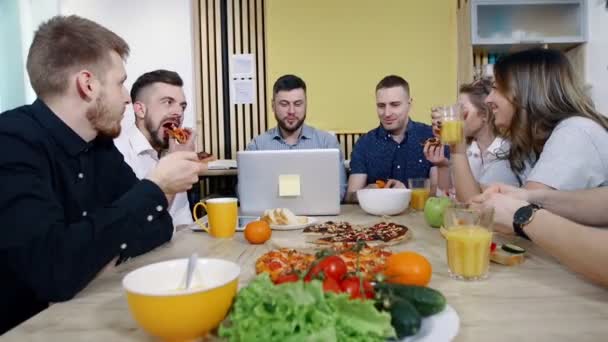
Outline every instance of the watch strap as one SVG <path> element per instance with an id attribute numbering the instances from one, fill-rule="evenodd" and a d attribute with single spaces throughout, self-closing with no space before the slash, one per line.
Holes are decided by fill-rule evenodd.
<path id="1" fill-rule="evenodd" d="M 528 236 L 523 229 L 526 225 L 530 223 L 533 217 L 535 212 L 542 208 L 538 205 L 533 203 L 528 205 L 525 207 L 530 207 L 532 210 L 532 214 L 527 222 L 523 223 L 516 223 L 514 219 L 513 226 L 514 232 L 519 236 L 524 238 L 528 240 L 532 240 Z"/>

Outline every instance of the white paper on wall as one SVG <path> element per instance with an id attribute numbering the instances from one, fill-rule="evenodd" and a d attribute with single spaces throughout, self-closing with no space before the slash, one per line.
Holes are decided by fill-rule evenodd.
<path id="1" fill-rule="evenodd" d="M 231 100 L 232 104 L 253 104 L 255 101 L 255 84 L 254 80 L 250 79 L 238 80 L 231 80 Z"/>
<path id="2" fill-rule="evenodd" d="M 230 70 L 231 78 L 254 78 L 255 69 L 254 58 L 253 54 L 236 54 L 232 56 L 231 61 L 232 61 Z"/>
<path id="3" fill-rule="evenodd" d="M 256 85 L 255 70 L 255 60 L 253 54 L 236 54 L 231 56 L 230 75 L 230 94 L 231 104 L 253 104 L 255 101 L 255 89 Z"/>

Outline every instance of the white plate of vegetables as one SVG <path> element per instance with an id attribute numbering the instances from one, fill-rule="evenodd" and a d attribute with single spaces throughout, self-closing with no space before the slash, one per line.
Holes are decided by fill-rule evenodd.
<path id="1" fill-rule="evenodd" d="M 383 283 L 376 284 L 376 291 L 374 299 L 351 299 L 348 293 L 324 292 L 322 282 L 318 280 L 307 282 L 301 280 L 275 285 L 266 274 L 261 274 L 246 287 L 240 290 L 228 318 L 219 329 L 220 336 L 234 342 L 245 341 L 362 341 L 408 341 L 450 341 L 458 334 L 459 319 L 457 314 L 451 306 L 447 305 L 442 294 L 428 287 L 412 286 Z"/>

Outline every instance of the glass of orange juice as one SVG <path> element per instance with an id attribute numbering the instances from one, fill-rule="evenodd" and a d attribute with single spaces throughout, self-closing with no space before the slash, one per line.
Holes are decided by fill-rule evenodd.
<path id="1" fill-rule="evenodd" d="M 412 191 L 411 195 L 410 206 L 412 209 L 419 210 L 423 210 L 426 202 L 430 195 L 430 180 L 427 178 L 412 178 L 408 180 L 408 188 Z"/>
<path id="2" fill-rule="evenodd" d="M 455 205 L 457 206 L 446 208 L 444 215 L 444 229 L 443 233 L 446 239 L 448 268 L 450 276 L 453 278 L 465 280 L 476 280 L 485 279 L 488 274 L 489 263 L 492 238 L 492 227 L 494 212 L 493 208 L 489 207 L 481 207 L 473 208 L 462 205 Z"/>
<path id="3" fill-rule="evenodd" d="M 440 138 L 442 143 L 448 145 L 461 143 L 464 138 L 463 128 L 464 122 L 462 117 L 462 113 L 461 106 L 458 104 L 455 105 L 440 107 L 439 111 L 441 114 L 441 123 Z"/>

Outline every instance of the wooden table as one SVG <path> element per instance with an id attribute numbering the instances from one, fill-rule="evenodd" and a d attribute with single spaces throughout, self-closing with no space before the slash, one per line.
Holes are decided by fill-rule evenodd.
<path id="1" fill-rule="evenodd" d="M 412 240 L 390 248 L 395 251 L 412 250 L 425 255 L 433 264 L 433 276 L 430 286 L 440 290 L 459 314 L 461 321 L 458 341 L 608 341 L 608 291 L 587 282 L 565 269 L 553 259 L 527 241 L 516 242 L 528 250 L 528 258 L 521 266 L 509 267 L 492 264 L 489 279 L 477 282 L 464 282 L 449 278 L 446 262 L 445 244 L 438 231 L 427 226 L 421 213 L 407 213 L 392 219 L 409 227 L 413 230 Z M 182 230 L 176 234 L 171 243 L 119 267 L 105 271 L 72 301 L 56 304 L 3 336 L 1 340 L 16 341 L 146 341 L 151 340 L 136 325 L 130 316 L 121 286 L 121 279 L 128 272 L 138 267 L 154 262 L 187 256 L 195 250 L 200 255 L 218 257 L 237 262 L 242 268 L 240 286 L 246 285 L 254 276 L 254 260 L 273 247 L 268 244 L 259 246 L 248 245 L 240 232 L 232 239 L 214 239 L 205 234 Z M 365 214 L 356 206 L 343 206 L 340 218 L 355 223 L 376 222 L 377 218 Z M 297 238 L 300 231 L 292 232 L 273 232 L 273 238 Z M 503 238 L 497 236 L 496 241 L 505 242 Z"/>

